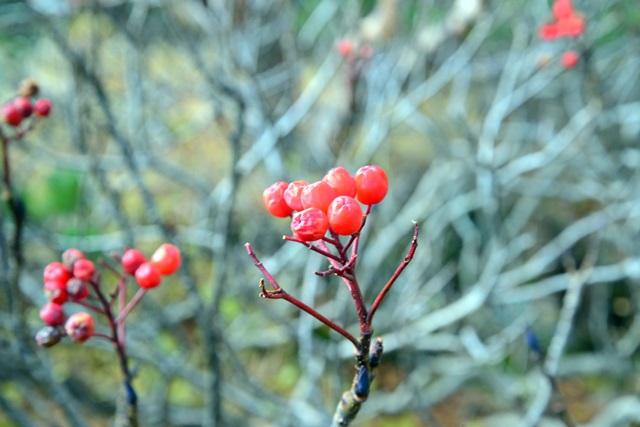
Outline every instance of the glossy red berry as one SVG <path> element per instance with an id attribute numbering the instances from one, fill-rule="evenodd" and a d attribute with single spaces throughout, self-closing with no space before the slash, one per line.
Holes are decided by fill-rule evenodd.
<path id="1" fill-rule="evenodd" d="M 65 330 L 68 336 L 75 342 L 81 343 L 84 342 L 93 336 L 95 329 L 95 325 L 93 317 L 89 313 L 82 312 L 71 315 L 65 324 Z"/>
<path id="2" fill-rule="evenodd" d="M 263 195 L 263 202 L 268 212 L 273 216 L 281 218 L 288 217 L 294 211 L 287 204 L 284 198 L 284 191 L 288 188 L 288 183 L 281 181 L 273 184 L 264 190 Z"/>
<path id="3" fill-rule="evenodd" d="M 329 205 L 337 196 L 335 190 L 327 183 L 323 181 L 318 181 L 306 186 L 303 190 L 301 196 L 301 201 L 304 208 L 307 209 L 312 207 L 320 209 L 322 212 L 326 213 Z"/>
<path id="4" fill-rule="evenodd" d="M 68 298 L 69 299 L 76 302 L 85 299 L 89 294 L 89 288 L 87 282 L 74 277 L 67 281 L 66 287 Z"/>
<path id="5" fill-rule="evenodd" d="M 147 261 L 146 257 L 137 249 L 128 249 L 123 253 L 121 260 L 122 265 L 125 272 L 133 276 L 139 266 Z"/>
<path id="6" fill-rule="evenodd" d="M 348 170 L 342 167 L 335 167 L 327 172 L 323 180 L 329 184 L 334 190 L 338 196 L 344 196 L 355 197 L 357 188 L 355 179 L 348 171 Z"/>
<path id="7" fill-rule="evenodd" d="M 46 281 L 43 286 L 44 292 L 49 301 L 59 304 L 63 304 L 68 300 L 68 296 L 66 286 L 67 282 L 53 281 Z"/>
<path id="8" fill-rule="evenodd" d="M 329 206 L 327 216 L 330 228 L 339 235 L 350 235 L 355 233 L 360 229 L 363 218 L 363 212 L 361 206 L 354 198 L 347 196 L 338 196 Z"/>
<path id="9" fill-rule="evenodd" d="M 65 284 L 72 276 L 63 263 L 59 262 L 51 262 L 44 268 L 43 278 L 45 282 L 59 282 Z"/>
<path id="10" fill-rule="evenodd" d="M 85 258 L 82 258 L 75 261 L 73 265 L 73 276 L 78 279 L 89 282 L 92 280 L 95 272 L 95 265 L 92 261 Z"/>
<path id="11" fill-rule="evenodd" d="M 379 203 L 385 198 L 388 190 L 388 179 L 384 170 L 380 167 L 375 165 L 364 166 L 359 169 L 354 176 L 356 181 L 357 189 L 357 199 L 362 203 L 366 205 L 371 205 Z"/>
<path id="12" fill-rule="evenodd" d="M 578 64 L 580 57 L 578 53 L 574 50 L 569 50 L 571 51 L 564 52 L 561 57 L 561 63 L 564 68 L 569 69 L 573 68 Z"/>
<path id="13" fill-rule="evenodd" d="M 296 213 L 293 215 L 291 223 L 291 229 L 295 237 L 303 241 L 313 241 L 321 239 L 326 233 L 329 227 L 328 219 L 324 212 L 317 208 L 311 207 Z"/>
<path id="14" fill-rule="evenodd" d="M 45 117 L 49 115 L 52 107 L 52 104 L 50 100 L 45 98 L 41 98 L 36 101 L 33 106 L 33 110 L 36 115 L 40 116 Z"/>
<path id="15" fill-rule="evenodd" d="M 22 121 L 23 117 L 22 112 L 18 108 L 13 102 L 9 102 L 3 106 L 0 110 L 0 114 L 2 115 L 3 121 L 11 126 L 19 126 Z"/>
<path id="16" fill-rule="evenodd" d="M 41 319 L 48 325 L 52 326 L 56 326 L 64 324 L 66 317 L 63 309 L 61 305 L 53 302 L 47 302 L 42 308 L 39 313 Z"/>
<path id="17" fill-rule="evenodd" d="M 150 263 L 156 266 L 162 275 L 169 275 L 178 270 L 181 264 L 181 255 L 179 250 L 176 246 L 166 243 L 160 246 L 152 255 Z"/>
<path id="18" fill-rule="evenodd" d="M 135 278 L 139 286 L 145 289 L 151 289 L 157 287 L 161 282 L 161 274 L 159 269 L 155 265 L 148 262 L 145 262 L 138 267 L 135 272 Z"/>
<path id="19" fill-rule="evenodd" d="M 20 112 L 23 118 L 26 118 L 32 115 L 33 110 L 32 106 L 31 101 L 28 97 L 20 96 L 13 100 L 13 102 L 16 107 Z"/>
<path id="20" fill-rule="evenodd" d="M 75 262 L 80 259 L 85 259 L 85 254 L 81 251 L 77 249 L 73 248 L 69 248 L 63 252 L 62 257 L 62 262 L 65 267 L 68 271 L 73 271 L 73 266 Z"/>
<path id="21" fill-rule="evenodd" d="M 308 184 L 307 181 L 299 180 L 289 183 L 283 195 L 286 203 L 289 207 L 295 211 L 300 211 L 304 209 L 301 199 L 302 192 Z"/>

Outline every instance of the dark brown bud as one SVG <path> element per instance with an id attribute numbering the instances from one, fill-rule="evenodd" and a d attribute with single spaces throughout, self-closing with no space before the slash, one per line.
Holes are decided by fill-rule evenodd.
<path id="1" fill-rule="evenodd" d="M 37 95 L 39 91 L 39 87 L 36 81 L 32 79 L 25 79 L 20 83 L 19 90 L 19 95 L 26 97 L 32 97 Z"/>
<path id="2" fill-rule="evenodd" d="M 51 347 L 58 343 L 64 334 L 64 329 L 61 327 L 45 326 L 36 333 L 35 339 L 38 345 L 42 347 Z"/>

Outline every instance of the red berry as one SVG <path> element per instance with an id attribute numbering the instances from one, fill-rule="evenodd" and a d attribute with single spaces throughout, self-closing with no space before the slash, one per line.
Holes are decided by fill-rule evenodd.
<path id="1" fill-rule="evenodd" d="M 303 241 L 314 241 L 322 238 L 326 233 L 329 227 L 328 219 L 324 212 L 317 208 L 311 207 L 296 213 L 292 216 L 291 229 L 295 237 Z"/>
<path id="2" fill-rule="evenodd" d="M 95 265 L 92 261 L 85 258 L 77 260 L 73 265 L 73 276 L 78 279 L 88 282 L 92 280 L 95 272 Z"/>
<path id="3" fill-rule="evenodd" d="M 341 56 L 345 58 L 349 56 L 350 56 L 353 51 L 353 43 L 349 40 L 345 39 L 341 39 L 336 45 L 336 49 Z"/>
<path id="4" fill-rule="evenodd" d="M 307 181 L 299 180 L 298 181 L 294 181 L 289 184 L 284 192 L 283 196 L 287 205 L 295 211 L 300 211 L 304 209 L 301 200 L 301 195 L 304 188 L 308 185 Z"/>
<path id="5" fill-rule="evenodd" d="M 65 267 L 68 271 L 73 271 L 73 266 L 76 260 L 86 258 L 83 252 L 77 249 L 73 248 L 69 248 L 63 252 L 62 257 L 62 262 Z"/>
<path id="6" fill-rule="evenodd" d="M 36 115 L 44 117 L 48 116 L 52 107 L 52 104 L 50 100 L 45 98 L 41 98 L 36 101 L 33 106 L 33 110 Z"/>
<path id="7" fill-rule="evenodd" d="M 329 206 L 327 216 L 330 228 L 339 235 L 350 235 L 355 233 L 360 229 L 363 218 L 363 212 L 361 206 L 354 198 L 347 196 L 338 196 Z"/>
<path id="8" fill-rule="evenodd" d="M 362 203 L 366 205 L 371 205 L 379 203 L 385 198 L 388 190 L 388 179 L 384 170 L 380 167 L 375 165 L 364 166 L 359 169 L 354 176 L 357 184 L 357 199 Z"/>
<path id="9" fill-rule="evenodd" d="M 151 289 L 157 287 L 161 282 L 161 274 L 159 269 L 155 265 L 148 262 L 145 262 L 138 267 L 135 272 L 135 278 L 139 286 L 145 289 Z"/>
<path id="10" fill-rule="evenodd" d="M 13 102 L 16 107 L 20 112 L 23 118 L 27 118 L 31 115 L 33 111 L 31 102 L 29 98 L 22 96 L 16 98 Z"/>
<path id="11" fill-rule="evenodd" d="M 334 189 L 327 183 L 323 181 L 318 181 L 308 185 L 303 190 L 301 196 L 301 201 L 304 208 L 307 209 L 313 207 L 320 209 L 322 212 L 326 213 L 329 205 L 336 197 L 337 195 Z"/>
<path id="12" fill-rule="evenodd" d="M 556 20 L 561 20 L 567 18 L 573 14 L 574 10 L 571 0 L 557 0 L 552 7 L 552 11 L 554 16 Z"/>
<path id="13" fill-rule="evenodd" d="M 45 282 L 59 282 L 64 285 L 72 276 L 72 275 L 66 268 L 63 263 L 59 262 L 51 262 L 44 268 L 43 278 Z"/>
<path id="14" fill-rule="evenodd" d="M 585 23 L 584 19 L 576 15 L 572 15 L 567 18 L 558 21 L 556 24 L 558 36 L 579 37 L 584 31 L 585 27 Z"/>
<path id="15" fill-rule="evenodd" d="M 46 281 L 43 286 L 44 292 L 47 297 L 50 301 L 58 304 L 62 304 L 67 301 L 68 297 L 66 286 L 66 282 L 52 281 Z"/>
<path id="16" fill-rule="evenodd" d="M 147 261 L 146 257 L 137 249 L 128 249 L 123 253 L 121 260 L 122 265 L 125 272 L 133 276 L 139 266 Z"/>
<path id="17" fill-rule="evenodd" d="M 564 68 L 569 69 L 573 68 L 578 64 L 580 57 L 578 53 L 574 50 L 569 50 L 571 51 L 564 52 L 561 57 L 561 63 Z"/>
<path id="18" fill-rule="evenodd" d="M 559 32 L 558 27 L 556 23 L 548 23 L 541 26 L 539 32 L 539 37 L 543 40 L 551 40 L 555 39 L 559 36 Z"/>
<path id="19" fill-rule="evenodd" d="M 156 266 L 162 275 L 169 275 L 178 270 L 181 264 L 181 255 L 179 249 L 173 245 L 166 243 L 160 246 L 152 255 L 150 263 Z"/>
<path id="20" fill-rule="evenodd" d="M 86 298 L 89 294 L 89 290 L 87 282 L 74 277 L 67 282 L 66 287 L 68 298 L 75 302 L 80 301 Z"/>
<path id="21" fill-rule="evenodd" d="M 330 185 L 335 191 L 338 196 L 343 196 L 356 197 L 356 182 L 354 177 L 343 167 L 335 167 L 327 172 L 325 176 L 322 180 Z"/>
<path id="22" fill-rule="evenodd" d="M 95 329 L 95 325 L 93 317 L 89 313 L 82 312 L 71 315 L 65 324 L 65 330 L 68 336 L 75 342 L 82 343 L 89 339 L 94 333 Z"/>
<path id="23" fill-rule="evenodd" d="M 14 127 L 19 125 L 22 121 L 23 117 L 22 113 L 14 103 L 11 102 L 4 105 L 0 111 L 2 115 L 4 122 Z"/>
<path id="24" fill-rule="evenodd" d="M 62 325 L 65 322 L 66 316 L 63 309 L 61 305 L 53 302 L 47 302 L 42 308 L 39 313 L 40 317 L 47 325 L 54 326 Z"/>
<path id="25" fill-rule="evenodd" d="M 287 204 L 283 196 L 284 192 L 288 188 L 288 183 L 281 181 L 273 184 L 264 190 L 263 195 L 263 202 L 268 212 L 273 216 L 283 218 L 289 216 L 293 211 Z"/>

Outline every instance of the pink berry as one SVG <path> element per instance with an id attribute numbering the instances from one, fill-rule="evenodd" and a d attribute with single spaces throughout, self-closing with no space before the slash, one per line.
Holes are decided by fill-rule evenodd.
<path id="1" fill-rule="evenodd" d="M 33 110 L 36 115 L 40 116 L 45 117 L 49 115 L 52 107 L 52 104 L 50 100 L 45 98 L 41 98 L 36 101 L 33 106 Z"/>
<path id="2" fill-rule="evenodd" d="M 570 50 L 568 51 L 563 53 L 561 57 L 561 63 L 564 68 L 569 69 L 574 68 L 578 63 L 580 59 L 579 53 L 574 50 Z"/>
<path id="3" fill-rule="evenodd" d="M 82 312 L 71 315 L 65 324 L 65 330 L 68 336 L 75 342 L 81 343 L 84 342 L 93 336 L 95 329 L 95 325 L 93 317 L 89 313 Z"/>
<path id="4" fill-rule="evenodd" d="M 357 184 L 357 199 L 362 203 L 366 205 L 371 205 L 379 203 L 385 198 L 388 190 L 388 179 L 384 170 L 380 167 L 375 165 L 364 166 L 359 169 L 354 176 Z"/>
<path id="5" fill-rule="evenodd" d="M 145 289 L 151 289 L 157 287 L 161 282 L 162 277 L 159 269 L 155 265 L 148 262 L 145 262 L 139 266 L 135 272 L 135 278 L 139 286 Z"/>
<path id="6" fill-rule="evenodd" d="M 268 212 L 273 216 L 281 218 L 288 217 L 293 211 L 287 204 L 284 198 L 284 192 L 288 186 L 287 182 L 280 181 L 273 184 L 264 190 L 263 195 L 263 202 Z"/>
<path id="7" fill-rule="evenodd" d="M 23 117 L 22 113 L 16 105 L 12 102 L 6 104 L 1 108 L 0 113 L 2 115 L 4 122 L 14 127 L 19 126 L 22 121 Z"/>
<path id="8" fill-rule="evenodd" d="M 354 198 L 346 196 L 338 196 L 329 206 L 327 215 L 330 228 L 339 235 L 350 235 L 356 233 L 361 227 L 363 219 L 363 212 L 361 206 Z"/>
<path id="9" fill-rule="evenodd" d="M 345 58 L 349 57 L 352 54 L 353 50 L 353 43 L 349 40 L 345 39 L 341 39 L 336 45 L 336 50 L 338 51 L 339 55 Z"/>
<path id="10" fill-rule="evenodd" d="M 53 302 L 47 302 L 42 308 L 39 313 L 40 317 L 47 325 L 54 326 L 62 325 L 65 322 L 66 316 L 63 309 L 61 305 Z"/>
<path id="11" fill-rule="evenodd" d="M 327 182 L 322 181 L 318 181 L 306 186 L 303 190 L 301 196 L 301 201 L 304 208 L 307 209 L 313 207 L 320 209 L 322 212 L 326 213 L 329 205 L 337 195 L 335 191 Z"/>
<path id="12" fill-rule="evenodd" d="M 95 265 L 92 261 L 85 258 L 77 260 L 73 265 L 73 276 L 78 279 L 89 282 L 92 280 L 95 272 Z"/>
<path id="13" fill-rule="evenodd" d="M 147 261 L 146 257 L 137 249 L 128 249 L 123 253 L 121 260 L 122 265 L 125 272 L 133 276 L 139 266 Z"/>
<path id="14" fill-rule="evenodd" d="M 295 237 L 303 241 L 313 241 L 321 239 L 326 233 L 329 227 L 328 219 L 324 212 L 317 208 L 312 207 L 296 213 L 292 216 L 291 229 Z"/>
<path id="15" fill-rule="evenodd" d="M 43 289 L 45 294 L 50 301 L 59 304 L 63 304 L 68 300 L 68 296 L 66 286 L 66 282 L 52 281 L 48 281 L 44 283 Z"/>
<path id="16" fill-rule="evenodd" d="M 571 16 L 574 12 L 573 6 L 571 0 L 557 0 L 552 7 L 552 11 L 554 16 L 556 20 L 560 20 L 565 19 Z"/>

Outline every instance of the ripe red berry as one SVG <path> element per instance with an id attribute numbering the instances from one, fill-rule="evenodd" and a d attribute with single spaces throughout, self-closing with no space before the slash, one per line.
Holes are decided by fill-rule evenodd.
<path id="1" fill-rule="evenodd" d="M 322 180 L 328 183 L 335 191 L 338 196 L 344 196 L 355 197 L 357 188 L 355 179 L 348 171 L 348 170 L 342 167 L 335 167 L 327 172 L 325 176 Z"/>
<path id="2" fill-rule="evenodd" d="M 63 252 L 62 257 L 62 262 L 65 267 L 68 271 L 73 271 L 73 266 L 76 260 L 86 258 L 83 252 L 77 249 L 73 248 L 69 248 Z"/>
<path id="3" fill-rule="evenodd" d="M 304 208 L 307 209 L 313 207 L 320 209 L 322 212 L 326 213 L 329 205 L 336 197 L 337 195 L 334 189 L 327 183 L 323 181 L 318 181 L 308 185 L 303 190 L 301 196 L 301 201 Z"/>
<path id="4" fill-rule="evenodd" d="M 65 324 L 65 330 L 70 339 L 71 339 L 75 342 L 82 343 L 89 339 L 94 333 L 95 329 L 95 325 L 93 317 L 89 313 L 83 312 L 72 314 Z"/>
<path id="5" fill-rule="evenodd" d="M 355 233 L 360 229 L 363 218 L 363 212 L 361 206 L 354 198 L 347 196 L 338 196 L 329 206 L 327 216 L 330 228 L 339 235 L 350 235 Z"/>
<path id="6" fill-rule="evenodd" d="M 571 0 L 557 0 L 552 7 L 552 11 L 554 16 L 556 20 L 561 20 L 567 18 L 573 14 L 574 10 Z"/>
<path id="7" fill-rule="evenodd" d="M 289 216 L 294 211 L 287 204 L 283 196 L 284 192 L 288 188 L 288 183 L 281 181 L 273 184 L 264 190 L 263 195 L 263 202 L 268 212 L 275 217 L 283 218 Z"/>
<path id="8" fill-rule="evenodd" d="M 4 122 L 12 126 L 19 126 L 22 121 L 23 117 L 22 112 L 18 108 L 13 102 L 9 102 L 1 108 L 0 113 L 2 115 Z"/>
<path id="9" fill-rule="evenodd" d="M 569 69 L 573 68 L 578 64 L 580 57 L 578 53 L 574 50 L 569 50 L 571 51 L 564 52 L 561 57 L 561 63 L 564 68 Z"/>
<path id="10" fill-rule="evenodd" d="M 23 118 L 27 118 L 31 115 L 33 111 L 31 102 L 29 98 L 22 96 L 18 96 L 20 97 L 15 98 L 13 102 L 16 107 L 20 112 Z"/>
<path id="11" fill-rule="evenodd" d="M 69 280 L 66 285 L 67 294 L 69 299 L 76 302 L 85 299 L 89 294 L 89 290 L 87 282 L 74 277 Z"/>
<path id="12" fill-rule="evenodd" d="M 133 276 L 139 266 L 147 261 L 146 257 L 137 249 L 128 249 L 123 253 L 121 260 L 122 265 L 125 272 Z"/>
<path id="13" fill-rule="evenodd" d="M 44 282 L 59 282 L 64 285 L 72 276 L 72 275 L 66 268 L 63 263 L 59 262 L 51 262 L 45 267 L 43 275 Z"/>
<path id="14" fill-rule="evenodd" d="M 58 304 L 62 304 L 67 301 L 68 297 L 66 286 L 66 282 L 54 281 L 46 281 L 43 286 L 44 292 L 47 297 L 50 301 Z"/>
<path id="15" fill-rule="evenodd" d="M 145 262 L 138 267 L 135 272 L 135 278 L 139 286 L 145 289 L 151 289 L 157 287 L 161 282 L 161 274 L 159 269 L 155 265 L 148 262 Z"/>
<path id="16" fill-rule="evenodd" d="M 61 305 L 53 302 L 47 302 L 42 308 L 39 313 L 40 317 L 47 325 L 54 326 L 62 325 L 65 322 L 66 316 L 63 309 Z"/>
<path id="17" fill-rule="evenodd" d="M 33 110 L 36 115 L 44 117 L 48 116 L 51 110 L 52 106 L 52 104 L 50 100 L 45 98 L 41 98 L 36 101 L 33 106 Z"/>
<path id="18" fill-rule="evenodd" d="M 539 32 L 539 37 L 543 40 L 552 40 L 559 37 L 559 30 L 557 25 L 554 21 L 554 23 L 550 23 L 544 24 L 540 27 Z"/>
<path id="19" fill-rule="evenodd" d="M 558 34 L 558 36 L 578 37 L 583 33 L 586 25 L 584 19 L 581 17 L 576 15 L 572 15 L 567 18 L 557 21 L 556 25 Z"/>
<path id="20" fill-rule="evenodd" d="M 181 255 L 178 248 L 171 244 L 165 243 L 160 246 L 152 255 L 150 263 L 156 266 L 162 275 L 169 275 L 178 270 L 181 264 Z"/>
<path id="21" fill-rule="evenodd" d="M 289 207 L 295 211 L 300 211 L 304 209 L 301 201 L 301 197 L 303 189 L 308 185 L 307 181 L 300 180 L 289 183 L 283 195 L 286 203 Z"/>
<path id="22" fill-rule="evenodd" d="M 321 239 L 326 233 L 329 227 L 328 220 L 324 212 L 317 208 L 311 207 L 296 213 L 292 216 L 291 229 L 295 237 L 303 241 L 313 241 Z"/>
<path id="23" fill-rule="evenodd" d="M 357 184 L 357 199 L 362 203 L 366 205 L 371 205 L 379 203 L 385 198 L 388 190 L 388 179 L 384 170 L 380 167 L 375 165 L 364 166 L 359 169 L 354 176 Z"/>
<path id="24" fill-rule="evenodd" d="M 341 39 L 336 45 L 336 50 L 338 51 L 339 55 L 345 58 L 350 56 L 353 51 L 353 44 L 350 40 L 346 39 Z"/>
<path id="25" fill-rule="evenodd" d="M 95 272 L 95 265 L 92 261 L 85 258 L 76 260 L 76 261 L 73 265 L 73 276 L 78 279 L 88 282 L 92 280 Z"/>

